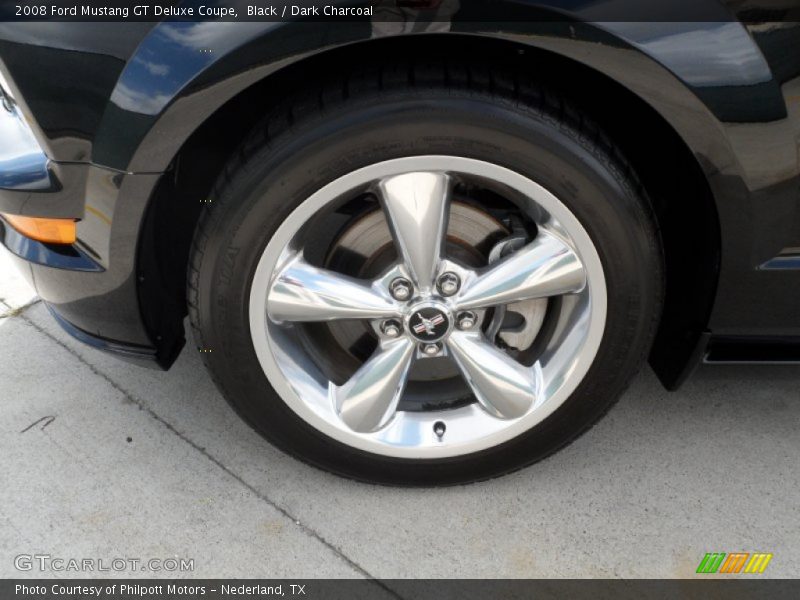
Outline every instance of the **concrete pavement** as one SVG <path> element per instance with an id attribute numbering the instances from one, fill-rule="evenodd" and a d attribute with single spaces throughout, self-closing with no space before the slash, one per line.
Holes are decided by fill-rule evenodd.
<path id="1" fill-rule="evenodd" d="M 800 572 L 800 367 L 703 367 L 679 393 L 666 393 L 646 369 L 607 417 L 581 439 L 544 462 L 507 477 L 459 488 L 402 490 L 358 484 L 310 468 L 278 452 L 240 421 L 214 387 L 190 344 L 169 373 L 144 370 L 77 344 L 59 329 L 40 302 L 16 311 L 30 300 L 17 289 L 11 300 L 11 280 L 0 253 L 0 369 L 0 554 L 0 577 L 76 575 L 17 571 L 14 556 L 41 553 L 67 558 L 194 558 L 194 572 L 161 574 L 172 577 L 691 577 L 705 552 L 763 551 L 775 554 L 764 576 L 793 577 Z M 125 570 L 118 575 L 160 576 L 156 573 Z"/>

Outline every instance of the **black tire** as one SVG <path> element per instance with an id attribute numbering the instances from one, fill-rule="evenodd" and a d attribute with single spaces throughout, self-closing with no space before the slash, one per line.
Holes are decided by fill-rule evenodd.
<path id="1" fill-rule="evenodd" d="M 650 205 L 633 172 L 605 134 L 561 98 L 514 73 L 500 73 L 474 67 L 446 65 L 394 66 L 341 78 L 316 89 L 297 91 L 258 127 L 231 160 L 216 184 L 212 204 L 203 212 L 195 237 L 188 279 L 190 315 L 198 348 L 213 349 L 202 356 L 222 393 L 242 417 L 273 444 L 308 463 L 358 480 L 401 485 L 444 485 L 486 479 L 524 467 L 553 453 L 590 428 L 611 406 L 641 366 L 651 344 L 662 304 L 663 268 L 658 229 Z M 300 202 L 325 184 L 350 171 L 385 159 L 424 154 L 449 154 L 490 161 L 519 172 L 547 188 L 577 216 L 596 245 L 605 273 L 609 299 L 605 332 L 594 363 L 576 391 L 556 412 L 522 435 L 496 447 L 466 456 L 432 460 L 407 460 L 369 454 L 326 437 L 297 416 L 273 390 L 258 361 L 251 341 L 248 318 L 250 283 L 261 254 L 275 229 Z"/>

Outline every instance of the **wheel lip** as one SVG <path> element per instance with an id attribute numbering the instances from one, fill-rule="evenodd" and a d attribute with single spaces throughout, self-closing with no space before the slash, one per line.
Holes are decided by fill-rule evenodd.
<path id="1" fill-rule="evenodd" d="M 604 269 L 596 249 L 588 233 L 572 211 L 547 189 L 522 174 L 497 164 L 471 158 L 445 155 L 425 155 L 399 158 L 375 163 L 348 173 L 325 185 L 296 207 L 274 233 L 261 255 L 252 280 L 249 301 L 249 323 L 254 350 L 267 379 L 284 402 L 303 420 L 325 435 L 345 445 L 378 455 L 410 459 L 433 459 L 467 455 L 494 447 L 511 440 L 539 424 L 561 406 L 582 382 L 594 361 L 602 341 L 607 315 L 607 292 Z M 404 413 L 412 428 L 416 422 L 420 429 L 414 433 L 425 446 L 396 445 L 375 437 L 373 433 L 358 433 L 337 425 L 325 418 L 300 396 L 321 384 L 313 375 L 303 371 L 277 343 L 271 343 L 268 333 L 267 298 L 272 281 L 291 252 L 291 242 L 307 220 L 334 199 L 357 187 L 382 178 L 416 171 L 459 172 L 499 182 L 528 198 L 554 218 L 559 225 L 549 231 L 559 236 L 575 250 L 587 271 L 587 286 L 579 295 L 585 295 L 590 319 L 584 336 L 565 369 L 566 376 L 548 386 L 549 396 L 528 413 L 516 419 L 494 421 L 502 424 L 471 442 L 451 442 L 438 440 L 432 430 L 422 438 L 422 426 L 442 419 L 450 423 L 469 423 L 479 417 L 475 405 L 427 413 Z M 284 370 L 278 362 L 283 360 Z"/>

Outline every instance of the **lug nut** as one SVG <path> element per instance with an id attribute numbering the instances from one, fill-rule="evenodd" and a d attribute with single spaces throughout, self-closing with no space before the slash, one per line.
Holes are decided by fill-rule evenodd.
<path id="1" fill-rule="evenodd" d="M 447 272 L 438 278 L 437 286 L 440 293 L 444 296 L 452 296 L 459 290 L 460 284 L 460 279 L 455 273 Z"/>
<path id="2" fill-rule="evenodd" d="M 403 301 L 407 300 L 412 296 L 413 286 L 409 281 L 403 278 L 395 278 L 390 285 L 390 293 L 396 300 Z"/>
<path id="3" fill-rule="evenodd" d="M 477 321 L 477 317 L 475 313 L 471 312 L 464 312 L 459 314 L 457 320 L 457 325 L 459 329 L 463 330 L 467 330 L 471 329 L 476 325 Z"/>
<path id="4" fill-rule="evenodd" d="M 395 338 L 399 336 L 402 330 L 401 324 L 395 320 L 387 320 L 382 323 L 380 328 L 383 334 L 390 338 Z"/>
<path id="5" fill-rule="evenodd" d="M 430 356 L 437 356 L 441 351 L 441 345 L 437 343 L 430 344 L 424 344 L 422 347 L 422 351 L 425 355 Z"/>

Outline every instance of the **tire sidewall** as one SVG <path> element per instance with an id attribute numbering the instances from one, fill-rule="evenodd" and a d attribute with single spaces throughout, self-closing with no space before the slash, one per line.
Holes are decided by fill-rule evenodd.
<path id="1" fill-rule="evenodd" d="M 657 233 L 642 194 L 612 155 L 561 118 L 509 102 L 430 92 L 422 97 L 404 94 L 382 99 L 379 104 L 353 102 L 337 111 L 316 115 L 257 148 L 220 188 L 204 229 L 206 239 L 198 269 L 196 325 L 202 336 L 202 346 L 214 351 L 204 356 L 226 398 L 252 426 L 279 447 L 315 465 L 351 477 L 387 483 L 444 484 L 490 477 L 525 465 L 550 454 L 579 435 L 604 414 L 634 374 L 648 351 L 659 309 L 662 269 Z M 265 376 L 254 350 L 249 327 L 250 284 L 264 249 L 277 228 L 296 207 L 324 185 L 353 170 L 393 158 L 435 154 L 459 156 L 491 162 L 520 173 L 546 188 L 570 209 L 588 232 L 600 257 L 606 279 L 608 307 L 606 326 L 594 363 L 574 393 L 553 414 L 523 434 L 499 446 L 468 455 L 441 459 L 409 460 L 366 453 L 324 436 L 294 413 L 279 397 Z"/>

